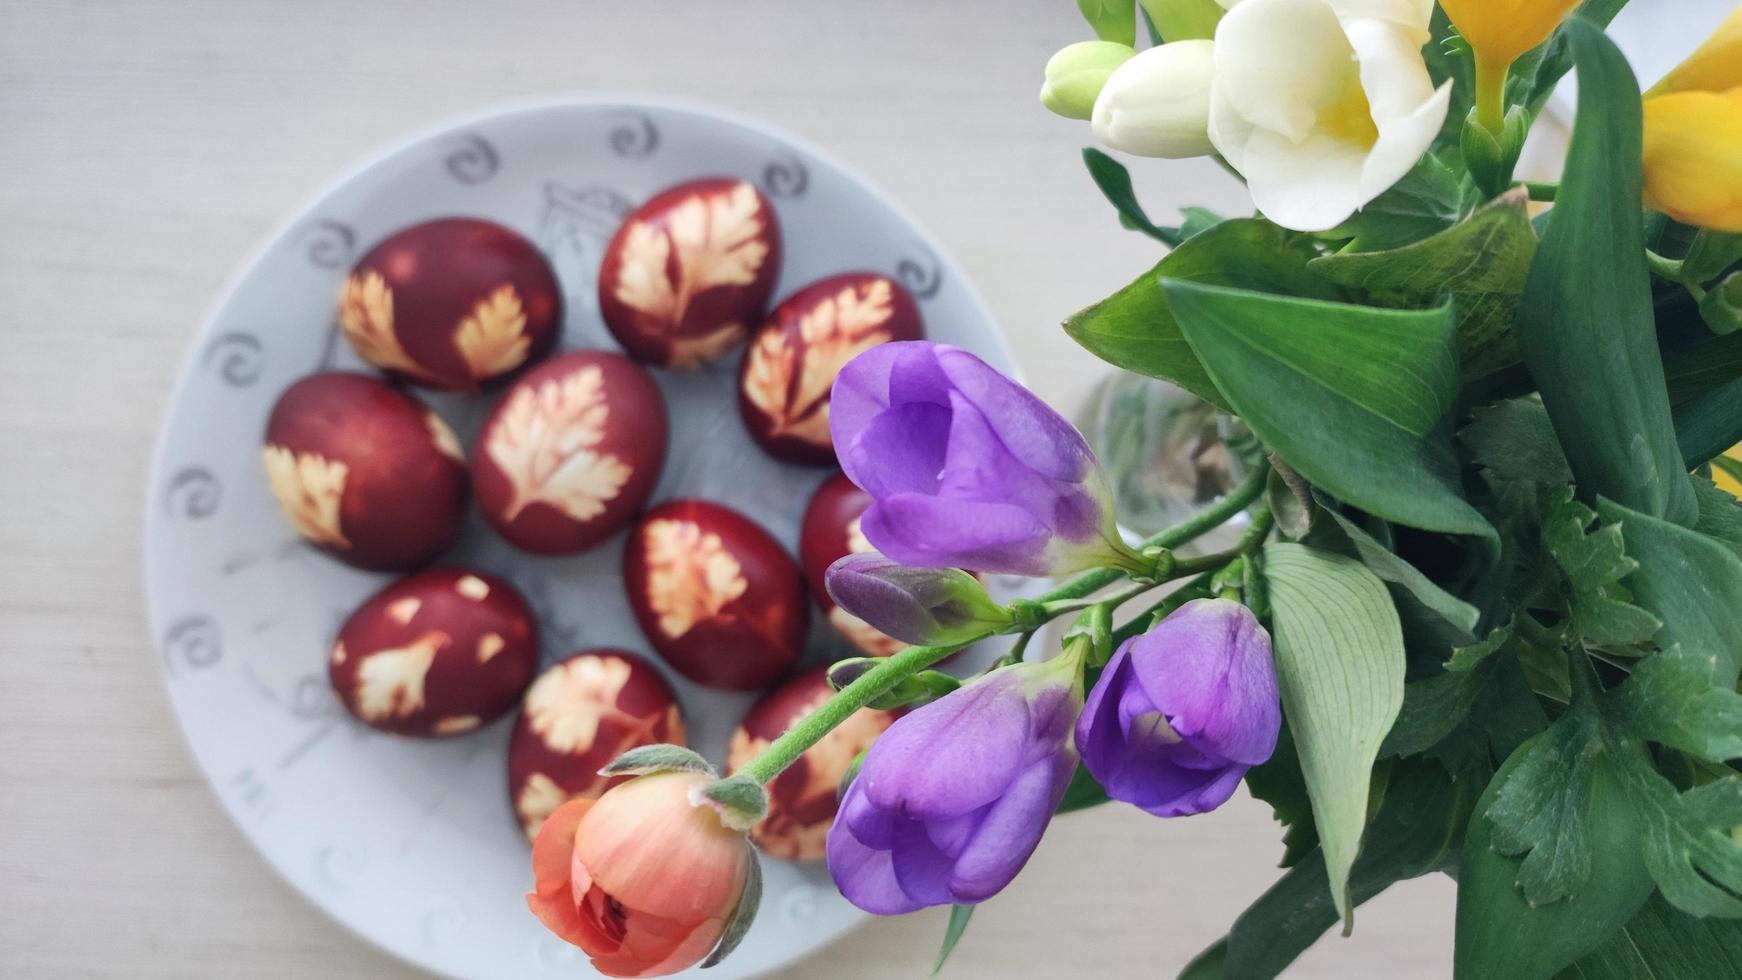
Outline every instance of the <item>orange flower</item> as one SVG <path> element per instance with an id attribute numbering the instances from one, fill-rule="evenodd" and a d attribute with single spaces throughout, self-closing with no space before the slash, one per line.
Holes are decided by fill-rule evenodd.
<path id="1" fill-rule="evenodd" d="M 641 776 L 610 790 L 597 800 L 576 799 L 563 804 L 547 818 L 532 848 L 535 890 L 527 895 L 528 908 L 555 934 L 587 952 L 597 970 L 612 977 L 653 977 L 679 972 L 703 960 L 720 941 L 747 887 L 753 858 L 744 833 L 727 828 L 711 805 L 691 803 L 691 795 L 715 780 L 713 776 L 695 772 L 670 771 Z"/>

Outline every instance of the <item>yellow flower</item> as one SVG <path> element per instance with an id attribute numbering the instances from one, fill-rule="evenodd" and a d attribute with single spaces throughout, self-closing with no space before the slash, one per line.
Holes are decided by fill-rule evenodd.
<path id="1" fill-rule="evenodd" d="M 1478 59 L 1500 66 L 1508 66 L 1521 55 L 1545 41 L 1580 0 L 1441 0 L 1441 5 L 1454 25 L 1475 51 Z"/>
<path id="2" fill-rule="evenodd" d="M 1644 176 L 1646 203 L 1683 223 L 1724 232 L 1742 233 L 1742 86 L 1725 92 L 1681 91 L 1649 98 L 1644 102 Z"/>
<path id="3" fill-rule="evenodd" d="M 1648 97 L 1686 91 L 1721 92 L 1742 86 L 1742 4 L 1739 4 L 1709 38 L 1687 58 L 1647 92 Z"/>

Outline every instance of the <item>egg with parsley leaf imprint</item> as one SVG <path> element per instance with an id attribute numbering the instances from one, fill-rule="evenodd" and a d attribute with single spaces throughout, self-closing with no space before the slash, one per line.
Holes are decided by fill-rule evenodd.
<path id="1" fill-rule="evenodd" d="M 371 376 L 348 372 L 324 372 L 300 379 L 281 394 L 268 419 L 262 454 L 268 486 L 294 530 L 310 543 L 352 566 L 379 571 L 408 571 L 430 562 L 450 546 L 458 535 L 468 494 L 464 456 L 454 432 L 438 415 L 404 392 Z"/>
<path id="2" fill-rule="evenodd" d="M 604 777 L 598 772 L 623 753 L 646 744 L 686 744 L 685 724 L 674 692 L 658 670 L 638 655 L 615 647 L 584 650 L 542 672 L 527 690 L 520 715 L 509 742 L 507 761 L 509 798 L 516 817 L 529 840 L 534 839 L 547 816 L 566 801 L 578 798 L 594 799 L 630 777 Z"/>
<path id="3" fill-rule="evenodd" d="M 417 737 L 443 737 L 469 733 L 511 711 L 538 668 L 538 632 L 533 611 L 513 586 L 500 577 L 469 569 L 437 568 L 396 581 L 366 600 L 346 621 L 328 655 L 329 680 L 339 700 L 356 719 L 384 732 Z"/>
<path id="4" fill-rule="evenodd" d="M 827 591 L 826 574 L 831 564 L 848 554 L 875 553 L 859 527 L 861 518 L 873 499 L 843 474 L 837 473 L 822 482 L 808 504 L 801 525 L 800 560 L 811 595 L 832 626 L 857 649 L 870 656 L 889 656 L 907 645 L 882 633 L 834 602 Z"/>
<path id="5" fill-rule="evenodd" d="M 885 342 L 922 339 L 924 330 L 918 307 L 909 293 L 890 278 L 874 273 L 848 273 L 816 281 L 783 300 L 750 340 L 742 362 L 739 383 L 739 411 L 750 434 L 771 457 L 794 462 L 829 466 L 836 459 L 829 427 L 830 391 L 842 367 L 860 353 Z"/>
<path id="6" fill-rule="evenodd" d="M 663 659 L 691 680 L 715 689 L 745 691 L 763 687 L 787 673 L 802 655 L 808 615 L 801 572 L 779 543 L 754 521 L 722 505 L 692 498 L 665 502 L 649 511 L 632 532 L 624 551 L 624 583 L 629 603 L 644 634 Z"/>
<path id="7" fill-rule="evenodd" d="M 664 464 L 669 423 L 662 395 L 646 371 L 622 356 L 599 350 L 564 353 L 531 370 L 511 385 L 491 412 L 472 447 L 471 465 L 479 506 L 487 522 L 510 543 L 523 550 L 543 554 L 569 554 L 590 548 L 627 524 L 644 505 Z"/>
<path id="8" fill-rule="evenodd" d="M 825 856 L 827 835 L 837 809 L 839 785 L 855 758 L 869 747 L 897 718 L 900 713 L 866 708 L 855 713 L 805 751 L 798 760 L 764 786 L 768 794 L 768 814 L 750 832 L 751 841 L 769 856 L 797 860 L 819 860 Z M 804 672 L 771 691 L 751 708 L 732 736 L 728 752 L 727 772 L 737 772 L 780 736 L 815 711 L 833 695 L 826 667 Z"/>
<path id="9" fill-rule="evenodd" d="M 533 244 L 517 232 L 496 223 L 474 218 L 443 218 L 402 229 L 373 247 L 354 267 L 341 288 L 338 319 L 349 344 L 366 362 L 414 385 L 451 390 L 470 390 L 502 377 L 545 354 L 554 343 L 562 321 L 561 289 L 548 262 Z"/>
<path id="10" fill-rule="evenodd" d="M 781 264 L 781 231 L 772 205 L 750 182 L 728 178 L 709 178 L 681 184 L 663 191 L 632 212 L 607 245 L 599 274 L 598 296 L 601 314 L 613 335 L 634 358 L 665 367 L 686 368 L 717 359 L 737 345 L 760 320 L 774 288 Z"/>

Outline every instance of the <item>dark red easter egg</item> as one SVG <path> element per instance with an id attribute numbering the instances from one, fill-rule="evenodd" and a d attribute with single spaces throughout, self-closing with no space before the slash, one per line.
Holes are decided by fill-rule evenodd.
<path id="1" fill-rule="evenodd" d="M 519 593 L 503 578 L 476 571 L 443 567 L 397 580 L 364 602 L 343 625 L 329 657 L 329 677 L 337 697 L 356 718 L 380 730 L 407 736 L 438 737 L 468 733 L 508 712 L 515 705 L 538 669 L 539 645 L 534 614 Z"/>
<path id="2" fill-rule="evenodd" d="M 561 354 L 515 380 L 492 411 L 471 450 L 471 468 L 480 508 L 487 521 L 507 540 L 523 550 L 545 554 L 568 554 L 589 548 L 625 525 L 643 507 L 657 480 L 666 452 L 668 425 L 663 397 L 647 371 L 622 356 L 599 350 Z"/>
<path id="3" fill-rule="evenodd" d="M 765 852 L 776 857 L 812 861 L 824 857 L 827 833 L 837 810 L 837 787 L 854 759 L 877 739 L 899 717 L 897 712 L 862 708 L 804 752 L 799 759 L 766 785 L 769 801 L 767 816 L 749 832 L 753 841 Z M 729 748 L 727 766 L 729 773 L 739 770 L 777 738 L 827 701 L 833 693 L 827 682 L 827 667 L 797 675 L 760 699 L 733 733 Z"/>
<path id="4" fill-rule="evenodd" d="M 608 243 L 599 273 L 600 312 L 614 336 L 634 357 L 660 366 L 689 367 L 720 357 L 758 323 L 775 286 L 781 262 L 781 234 L 771 203 L 749 182 L 725 177 L 692 181 L 665 190 L 632 212 Z"/>
<path id="5" fill-rule="evenodd" d="M 265 433 L 264 458 L 268 484 L 294 528 L 306 539 L 353 566 L 375 570 L 409 570 L 429 562 L 451 545 L 459 531 L 468 493 L 464 458 L 456 436 L 441 418 L 409 395 L 375 378 L 356 373 L 328 372 L 303 378 L 282 392 L 270 416 Z"/>
<path id="6" fill-rule="evenodd" d="M 888 656 L 904 648 L 905 644 L 880 632 L 863 620 L 835 604 L 826 589 L 825 578 L 827 570 L 834 562 L 849 554 L 875 552 L 860 530 L 861 517 L 873 502 L 871 496 L 856 486 L 843 474 L 837 473 L 823 482 L 812 497 L 801 523 L 800 560 L 810 591 L 833 627 L 858 649 L 870 656 Z"/>
<path id="7" fill-rule="evenodd" d="M 628 777 L 602 777 L 598 771 L 631 748 L 658 743 L 685 745 L 686 728 L 674 692 L 659 671 L 637 655 L 621 649 L 599 648 L 580 652 L 540 674 L 527 691 L 508 748 L 507 765 L 510 802 L 529 841 L 535 837 L 545 818 L 558 806 L 573 798 L 596 798 Z"/>
<path id="8" fill-rule="evenodd" d="M 841 367 L 857 355 L 884 342 L 920 340 L 925 334 L 918 306 L 904 288 L 884 275 L 860 272 L 834 276 L 814 282 L 783 300 L 751 338 L 742 362 L 739 381 L 739 411 L 751 435 L 770 455 L 789 461 L 829 465 L 836 459 L 829 428 L 829 396 Z"/>
<path id="9" fill-rule="evenodd" d="M 643 517 L 624 548 L 624 582 L 636 619 L 655 650 L 678 671 L 700 684 L 724 690 L 754 690 L 785 674 L 802 654 L 808 615 L 801 573 L 782 547 L 761 527 L 733 510 L 701 500 L 677 500 L 658 505 Z"/>
<path id="10" fill-rule="evenodd" d="M 373 247 L 354 267 L 340 291 L 340 324 L 354 351 L 367 362 L 413 384 L 440 389 L 469 390 L 498 378 L 547 353 L 557 336 L 562 320 L 562 292 L 550 264 L 529 240 L 509 228 L 477 218 L 445 218 L 404 228 Z"/>

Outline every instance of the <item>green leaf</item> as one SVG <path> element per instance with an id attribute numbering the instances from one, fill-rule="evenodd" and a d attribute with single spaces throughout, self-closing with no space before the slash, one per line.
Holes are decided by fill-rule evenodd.
<path id="1" fill-rule="evenodd" d="M 1351 542 L 1359 559 L 1381 579 L 1411 597 L 1448 622 L 1466 632 L 1473 632 L 1481 615 L 1478 609 L 1447 592 L 1408 562 L 1387 548 L 1348 518 L 1330 508 L 1325 508 Z"/>
<path id="2" fill-rule="evenodd" d="M 1666 900 L 1691 915 L 1742 919 L 1742 846 L 1731 832 L 1742 823 L 1742 776 L 1731 775 L 1681 794 L 1641 756 L 1625 769 L 1629 794 L 1642 815 L 1645 864 Z"/>
<path id="3" fill-rule="evenodd" d="M 1700 517 L 1695 526 L 1696 531 L 1717 541 L 1742 557 L 1742 501 L 1716 486 L 1711 480 L 1695 476 L 1693 483 L 1700 510 Z"/>
<path id="4" fill-rule="evenodd" d="M 1306 536 L 1312 528 L 1317 507 L 1314 501 L 1310 484 L 1282 459 L 1274 454 L 1269 458 L 1271 466 L 1265 491 L 1265 502 L 1276 521 L 1277 529 L 1286 537 L 1297 540 Z"/>
<path id="5" fill-rule="evenodd" d="M 1703 980 L 1742 980 L 1742 921 L 1698 919 L 1679 911 L 1657 894 L 1608 941 L 1557 976 L 1555 980 L 1683 980 L 1688 977 Z"/>
<path id="6" fill-rule="evenodd" d="M 769 801 L 767 792 L 761 784 L 747 775 L 739 774 L 717 780 L 702 788 L 701 794 L 720 814 L 722 823 L 735 829 L 747 830 L 761 820 L 768 810 Z"/>
<path id="7" fill-rule="evenodd" d="M 1309 481 L 1352 505 L 1393 522 L 1429 530 L 1492 537 L 1494 529 L 1462 498 L 1456 463 L 1441 423 L 1456 393 L 1457 373 L 1449 310 L 1397 311 L 1265 294 L 1166 278 L 1162 288 L 1183 332 L 1220 391 L 1251 429 Z"/>
<path id="8" fill-rule="evenodd" d="M 1487 636 L 1471 646 L 1455 648 L 1452 656 L 1445 664 L 1446 670 L 1452 672 L 1466 672 L 1472 670 L 1509 644 L 1514 636 L 1514 624 L 1509 622 L 1489 632 Z"/>
<path id="9" fill-rule="evenodd" d="M 1294 734 L 1336 909 L 1348 928 L 1354 919 L 1348 880 L 1365 825 L 1371 772 L 1379 749 L 1402 704 L 1405 664 L 1401 625 L 1388 593 L 1380 579 L 1355 560 L 1296 544 L 1272 543 L 1264 548 L 1264 571 L 1272 607 L 1276 658 L 1284 710 Z"/>
<path id="10" fill-rule="evenodd" d="M 744 889 L 717 945 L 701 965 L 702 969 L 712 968 L 722 962 L 737 948 L 755 920 L 761 903 L 763 887 L 763 879 L 759 856 L 754 847 L 747 842 L 743 845 L 748 853 L 748 875 Z"/>
<path id="11" fill-rule="evenodd" d="M 950 916 L 945 935 L 932 970 L 932 975 L 936 976 L 942 969 L 968 926 L 976 906 L 971 904 L 956 904 L 951 907 Z"/>
<path id="12" fill-rule="evenodd" d="M 1093 181 L 1116 210 L 1124 227 L 1141 232 L 1172 247 L 1181 244 L 1185 237 L 1180 230 L 1156 225 L 1150 220 L 1138 201 L 1127 168 L 1109 155 L 1093 147 L 1085 147 L 1081 154 Z"/>
<path id="13" fill-rule="evenodd" d="M 1683 330 L 1681 338 L 1665 338 L 1664 365 L 1678 443 L 1685 465 L 1690 468 L 1704 464 L 1742 440 L 1742 332 L 1715 336 L 1701 324 L 1697 333 Z"/>
<path id="14" fill-rule="evenodd" d="M 1454 779 L 1436 764 L 1416 762 L 1398 764 L 1350 877 L 1351 892 L 1356 905 L 1371 899 L 1395 883 L 1449 868 L 1457 863 L 1462 835 L 1481 785 L 1468 779 Z M 1277 976 L 1338 919 L 1323 861 L 1306 860 L 1292 868 L 1236 920 L 1227 938 L 1198 959 L 1184 976 L 1236 980 L 1265 980 Z M 1219 968 L 1210 973 L 1217 948 L 1221 950 Z"/>
<path id="15" fill-rule="evenodd" d="M 1426 154 L 1406 175 L 1378 197 L 1365 205 L 1343 224 L 1320 235 L 1324 239 L 1352 239 L 1346 249 L 1363 252 L 1395 248 L 1435 234 L 1455 224 L 1463 217 L 1464 188 L 1459 175 L 1432 154 Z"/>
<path id="16" fill-rule="evenodd" d="M 1562 28 L 1579 71 L 1579 105 L 1564 177 L 1519 307 L 1517 329 L 1521 347 L 1585 500 L 1605 496 L 1643 512 L 1685 524 L 1694 522 L 1696 507 L 1676 439 L 1656 335 L 1641 213 L 1641 113 L 1638 84 L 1621 53 L 1597 26 L 1575 18 Z"/>
<path id="17" fill-rule="evenodd" d="M 1271 806 L 1274 818 L 1284 827 L 1283 842 L 1285 851 L 1280 866 L 1291 867 L 1318 849 L 1318 836 L 1314 825 L 1310 799 L 1292 732 L 1285 722 L 1280 733 L 1277 745 L 1270 759 L 1248 771 L 1245 781 L 1248 792 L 1255 798 Z"/>
<path id="18" fill-rule="evenodd" d="M 1547 484 L 1558 486 L 1570 483 L 1573 477 L 1546 411 L 1538 399 L 1532 396 L 1502 401 L 1474 409 L 1471 422 L 1458 432 L 1458 438 L 1469 450 L 1474 460 L 1500 479 Z"/>
<path id="19" fill-rule="evenodd" d="M 1307 271 L 1306 262 L 1316 254 L 1308 239 L 1258 218 L 1228 220 L 1186 241 L 1138 279 L 1101 302 L 1068 318 L 1064 330 L 1088 351 L 1117 366 L 1175 383 L 1223 409 L 1229 407 L 1181 332 L 1161 285 L 1161 277 L 1247 287 L 1254 290 L 1329 299 L 1341 295 L 1330 283 Z"/>
<path id="20" fill-rule="evenodd" d="M 1406 684 L 1403 703 L 1397 720 L 1380 749 L 1383 757 L 1411 756 L 1423 753 L 1450 736 L 1467 718 L 1487 678 L 1486 671 L 1478 672 L 1446 672 Z"/>
<path id="21" fill-rule="evenodd" d="M 1735 687 L 1742 664 L 1742 558 L 1721 543 L 1703 534 L 1628 510 L 1610 501 L 1599 501 L 1599 510 L 1606 522 L 1623 528 L 1629 555 L 1639 565 L 1622 580 L 1637 604 L 1662 619 L 1663 625 L 1656 638 L 1660 646 L 1680 645 L 1689 653 L 1715 663 L 1712 681 L 1722 687 Z"/>
<path id="22" fill-rule="evenodd" d="M 1136 39 L 1136 9 L 1133 0 L 1077 0 L 1078 7 L 1084 18 L 1095 31 L 1100 40 L 1134 46 Z"/>
<path id="23" fill-rule="evenodd" d="M 1110 798 L 1103 787 L 1080 762 L 1056 810 L 1055 814 L 1065 814 L 1111 802 Z"/>
<path id="24" fill-rule="evenodd" d="M 670 771 L 695 772 L 716 775 L 716 770 L 701 756 L 686 747 L 661 743 L 636 747 L 622 754 L 600 770 L 600 775 L 612 776 L 633 775 L 637 776 Z"/>
<path id="25" fill-rule="evenodd" d="M 1564 23 L 1549 41 L 1521 57 L 1513 66 L 1507 92 L 1510 101 L 1524 105 L 1533 116 L 1539 112 L 1560 80 L 1572 66 L 1573 61 L 1567 38 L 1568 28 Z M 1574 17 L 1590 22 L 1598 27 L 1605 27 L 1626 5 L 1629 0 L 1584 0 L 1574 13 Z"/>
<path id="26" fill-rule="evenodd" d="M 1634 734 L 1716 763 L 1742 756 L 1742 696 L 1732 687 L 1713 687 L 1714 659 L 1676 646 L 1639 661 L 1628 680 L 1611 695 L 1608 713 Z"/>
<path id="27" fill-rule="evenodd" d="M 1621 781 L 1616 753 L 1644 753 L 1640 744 L 1615 746 L 1603 741 L 1592 742 L 1574 764 L 1587 772 L 1581 836 L 1589 849 L 1588 871 L 1582 887 L 1572 897 L 1541 906 L 1529 904 L 1516 883 L 1521 861 L 1498 853 L 1491 845 L 1492 822 L 1485 817 L 1501 792 L 1518 777 L 1518 770 L 1552 734 L 1547 731 L 1520 746 L 1491 781 L 1469 822 L 1459 867 L 1454 965 L 1454 980 L 1545 980 L 1600 944 L 1633 915 L 1652 893 L 1652 882 L 1639 851 L 1639 822 Z M 1550 773 L 1550 779 L 1568 779 L 1567 773 Z"/>
<path id="28" fill-rule="evenodd" d="M 1436 308 L 1450 297 L 1455 311 L 1458 357 L 1464 377 L 1480 377 L 1519 360 L 1518 345 L 1511 330 L 1537 241 L 1525 209 L 1526 202 L 1522 188 L 1493 201 L 1462 222 L 1429 237 L 1395 249 L 1360 253 L 1345 253 L 1316 258 L 1308 267 L 1338 285 L 1353 290 L 1373 305 L 1413 309 Z"/>
<path id="29" fill-rule="evenodd" d="M 1683 259 L 1683 271 L 1688 280 L 1698 283 L 1711 281 L 1742 260 L 1742 234 L 1720 232 L 1704 228 L 1698 232 Z"/>
<path id="30" fill-rule="evenodd" d="M 1587 534 L 1598 514 L 1572 498 L 1571 488 L 1565 488 L 1544 519 L 1544 539 L 1565 580 L 1567 601 L 1574 628 L 1588 644 L 1631 654 L 1650 641 L 1663 624 L 1656 616 L 1632 602 L 1633 596 L 1621 581 L 1639 567 L 1639 563 L 1626 554 L 1622 525 L 1614 520 Z"/>
<path id="31" fill-rule="evenodd" d="M 1593 790 L 1594 770 L 1586 758 L 1600 749 L 1600 720 L 1595 704 L 1587 700 L 1576 703 L 1542 735 L 1527 743 L 1529 747 L 1484 813 L 1492 825 L 1492 847 L 1502 854 L 1522 857 L 1516 881 L 1529 905 L 1538 906 L 1562 900 L 1578 892 L 1591 874 L 1591 844 L 1586 823 Z"/>

